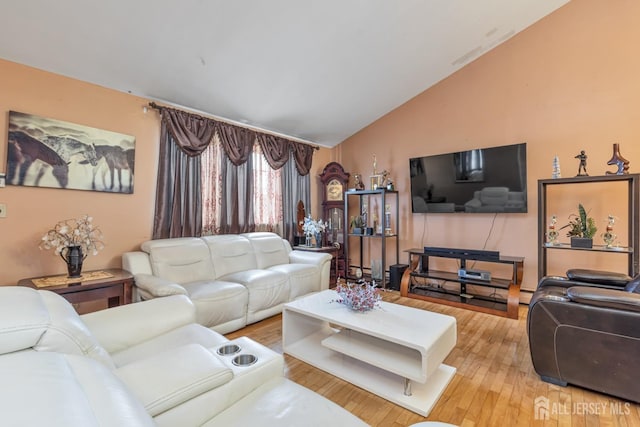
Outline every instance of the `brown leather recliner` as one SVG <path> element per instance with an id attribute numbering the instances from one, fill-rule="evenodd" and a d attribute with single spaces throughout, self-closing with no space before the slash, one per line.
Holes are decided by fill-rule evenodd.
<path id="1" fill-rule="evenodd" d="M 534 369 L 544 381 L 563 386 L 570 384 L 640 403 L 640 372 L 635 370 L 640 353 L 640 275 L 633 278 L 620 274 L 590 270 L 569 270 L 566 278 L 546 277 L 541 280 L 529 306 L 528 321 L 528 331 L 530 348 Z"/>

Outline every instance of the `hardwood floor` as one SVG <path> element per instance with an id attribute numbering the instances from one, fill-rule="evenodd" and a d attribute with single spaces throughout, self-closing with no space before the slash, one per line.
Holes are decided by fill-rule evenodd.
<path id="1" fill-rule="evenodd" d="M 519 320 L 514 320 L 443 305 L 401 297 L 397 291 L 384 292 L 384 300 L 454 316 L 457 320 L 458 334 L 457 345 L 444 362 L 457 368 L 457 373 L 427 418 L 407 410 L 285 354 L 285 376 L 339 404 L 372 426 L 406 426 L 423 421 L 438 421 L 464 426 L 640 426 L 640 405 L 635 404 L 572 386 L 561 387 L 542 382 L 534 371 L 530 358 L 526 328 L 527 306 L 519 306 Z M 281 353 L 281 314 L 227 335 L 231 338 L 247 336 Z M 548 420 L 536 420 L 533 401 L 538 397 L 548 398 L 550 411 Z"/>

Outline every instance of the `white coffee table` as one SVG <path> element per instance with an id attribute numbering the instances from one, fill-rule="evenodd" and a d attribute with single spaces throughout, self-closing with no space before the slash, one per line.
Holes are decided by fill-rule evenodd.
<path id="1" fill-rule="evenodd" d="M 283 351 L 288 354 L 397 404 L 426 417 L 456 372 L 455 368 L 441 363 L 457 343 L 456 319 L 450 316 L 381 301 L 380 307 L 365 313 L 355 312 L 335 301 L 338 297 L 335 291 L 327 290 L 285 304 L 283 311 Z"/>

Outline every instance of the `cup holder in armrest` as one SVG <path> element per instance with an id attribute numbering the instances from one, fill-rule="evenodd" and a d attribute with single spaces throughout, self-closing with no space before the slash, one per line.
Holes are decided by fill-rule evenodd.
<path id="1" fill-rule="evenodd" d="M 232 359 L 232 363 L 236 366 L 240 366 L 242 367 L 246 366 L 249 366 L 255 363 L 258 359 L 255 355 L 251 354 L 241 354 L 236 356 Z"/>
<path id="2" fill-rule="evenodd" d="M 241 349 L 238 345 L 234 344 L 227 344 L 222 346 L 217 349 L 217 354 L 220 355 L 230 355 L 238 353 Z"/>

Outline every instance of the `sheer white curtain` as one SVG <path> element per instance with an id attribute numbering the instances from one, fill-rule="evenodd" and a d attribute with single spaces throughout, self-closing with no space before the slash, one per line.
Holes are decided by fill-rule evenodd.
<path id="1" fill-rule="evenodd" d="M 255 224 L 255 231 L 271 231 L 281 234 L 283 221 L 281 171 L 272 169 L 263 156 L 259 144 L 254 144 L 251 159 L 248 163 L 252 166 L 247 172 L 246 178 L 251 180 L 254 193 L 252 197 L 253 209 L 253 224 Z M 219 140 L 217 134 L 213 142 L 203 153 L 201 157 L 202 205 L 203 235 L 220 234 L 224 215 L 229 215 L 230 207 L 239 201 L 236 200 L 223 200 L 223 195 L 227 193 L 229 198 L 236 198 L 239 191 L 224 191 L 223 177 L 226 175 L 223 163 L 227 161 Z M 245 182 L 243 179 L 238 179 L 239 183 Z M 242 207 L 246 210 L 250 207 Z"/>
<path id="2" fill-rule="evenodd" d="M 263 155 L 259 145 L 255 143 L 252 155 L 253 159 L 253 186 L 255 193 L 253 198 L 254 206 L 254 222 L 256 226 L 256 231 L 272 231 L 281 235 L 283 226 L 283 220 L 281 172 L 282 169 L 274 170 L 271 168 Z"/>
<path id="3" fill-rule="evenodd" d="M 221 144 L 216 134 L 213 142 L 204 151 L 201 156 L 201 181 L 202 203 L 202 221 L 203 227 L 202 234 L 207 235 L 216 234 L 219 230 L 221 221 L 222 209 L 222 166 L 223 157 Z"/>

